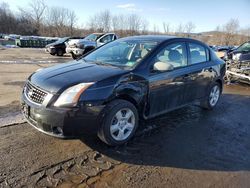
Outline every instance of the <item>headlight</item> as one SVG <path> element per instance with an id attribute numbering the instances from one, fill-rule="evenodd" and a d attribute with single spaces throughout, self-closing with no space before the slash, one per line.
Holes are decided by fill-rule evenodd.
<path id="1" fill-rule="evenodd" d="M 95 83 L 93 82 L 89 83 L 81 83 L 77 85 L 71 87 L 67 89 L 62 93 L 54 104 L 54 106 L 58 107 L 61 106 L 72 106 L 76 105 L 81 94 L 89 87 Z"/>
<path id="2" fill-rule="evenodd" d="M 54 46 L 50 46 L 49 48 L 56 48 Z"/>

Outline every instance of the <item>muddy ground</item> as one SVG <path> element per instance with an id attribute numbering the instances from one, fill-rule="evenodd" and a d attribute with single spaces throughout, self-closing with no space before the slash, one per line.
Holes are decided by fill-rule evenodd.
<path id="1" fill-rule="evenodd" d="M 69 57 L 52 57 L 39 49 L 9 49 L 0 51 L 0 187 L 101 187 L 220 187 L 250 187 L 250 89 L 249 85 L 234 84 L 226 86 L 218 106 L 212 111 L 205 111 L 196 106 L 189 106 L 149 121 L 139 127 L 136 137 L 125 146 L 112 148 L 105 145 L 94 136 L 77 139 L 63 140 L 47 136 L 35 130 L 22 120 L 14 121 L 19 113 L 19 97 L 24 80 L 29 74 L 42 66 L 44 67 L 70 60 Z M 27 59 L 35 57 L 39 59 L 53 58 L 53 62 L 23 62 L 20 56 Z M 6 118 L 11 119 L 16 123 L 6 123 Z M 13 50 L 16 56 L 8 51 Z M 9 62 L 4 62 L 7 58 Z"/>

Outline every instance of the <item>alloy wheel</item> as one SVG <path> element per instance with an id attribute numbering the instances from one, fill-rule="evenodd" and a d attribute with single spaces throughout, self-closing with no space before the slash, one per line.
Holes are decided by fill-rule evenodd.
<path id="1" fill-rule="evenodd" d="M 125 109 L 120 109 L 114 116 L 112 119 L 110 129 L 110 133 L 113 139 L 114 139 L 117 141 L 122 141 L 128 138 L 131 134 L 135 127 L 135 115 L 132 110 L 128 108 L 123 108 Z"/>
<path id="2" fill-rule="evenodd" d="M 218 85 L 215 85 L 211 90 L 209 97 L 209 102 L 211 106 L 215 106 L 217 103 L 219 99 L 220 93 L 220 89 Z"/>

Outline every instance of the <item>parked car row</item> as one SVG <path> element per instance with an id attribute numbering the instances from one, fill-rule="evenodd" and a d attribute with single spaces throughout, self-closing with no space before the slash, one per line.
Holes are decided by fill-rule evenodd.
<path id="1" fill-rule="evenodd" d="M 52 55 L 63 56 L 66 52 L 66 42 L 70 41 L 68 40 L 81 39 L 81 37 L 65 37 L 60 39 L 59 39 L 56 41 L 45 46 L 45 51 L 51 54 Z"/>
<path id="2" fill-rule="evenodd" d="M 237 46 L 218 46 L 214 45 L 212 46 L 208 46 L 212 49 L 213 49 L 219 58 L 223 59 L 227 52 L 233 50 L 237 48 Z"/>
<path id="3" fill-rule="evenodd" d="M 45 51 L 53 55 L 63 56 L 66 52 L 67 53 L 71 54 L 72 58 L 76 59 L 94 49 L 102 45 L 117 39 L 118 38 L 115 33 L 94 33 L 84 37 L 68 37 L 62 38 L 53 43 L 50 44 L 45 47 Z"/>
<path id="4" fill-rule="evenodd" d="M 93 33 L 84 38 L 85 39 L 80 40 L 66 43 L 66 52 L 71 54 L 73 59 L 76 59 L 94 49 L 104 44 L 112 41 L 117 39 L 118 37 L 113 33 Z"/>

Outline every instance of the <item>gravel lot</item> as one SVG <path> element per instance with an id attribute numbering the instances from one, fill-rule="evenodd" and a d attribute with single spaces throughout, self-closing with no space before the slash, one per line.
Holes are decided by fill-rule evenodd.
<path id="1" fill-rule="evenodd" d="M 194 105 L 186 107 L 149 121 L 140 127 L 135 138 L 125 146 L 112 148 L 105 145 L 94 136 L 80 139 L 62 140 L 47 136 L 35 130 L 20 117 L 19 106 L 19 96 L 25 80 L 32 72 L 39 68 L 49 66 L 71 60 L 70 56 L 58 57 L 47 54 L 41 49 L 6 49 L 0 51 L 0 163 L 0 187 L 81 187 L 193 187 L 250 187 L 250 87 L 246 85 L 234 84 L 226 86 L 218 106 L 212 111 L 204 111 Z"/>

